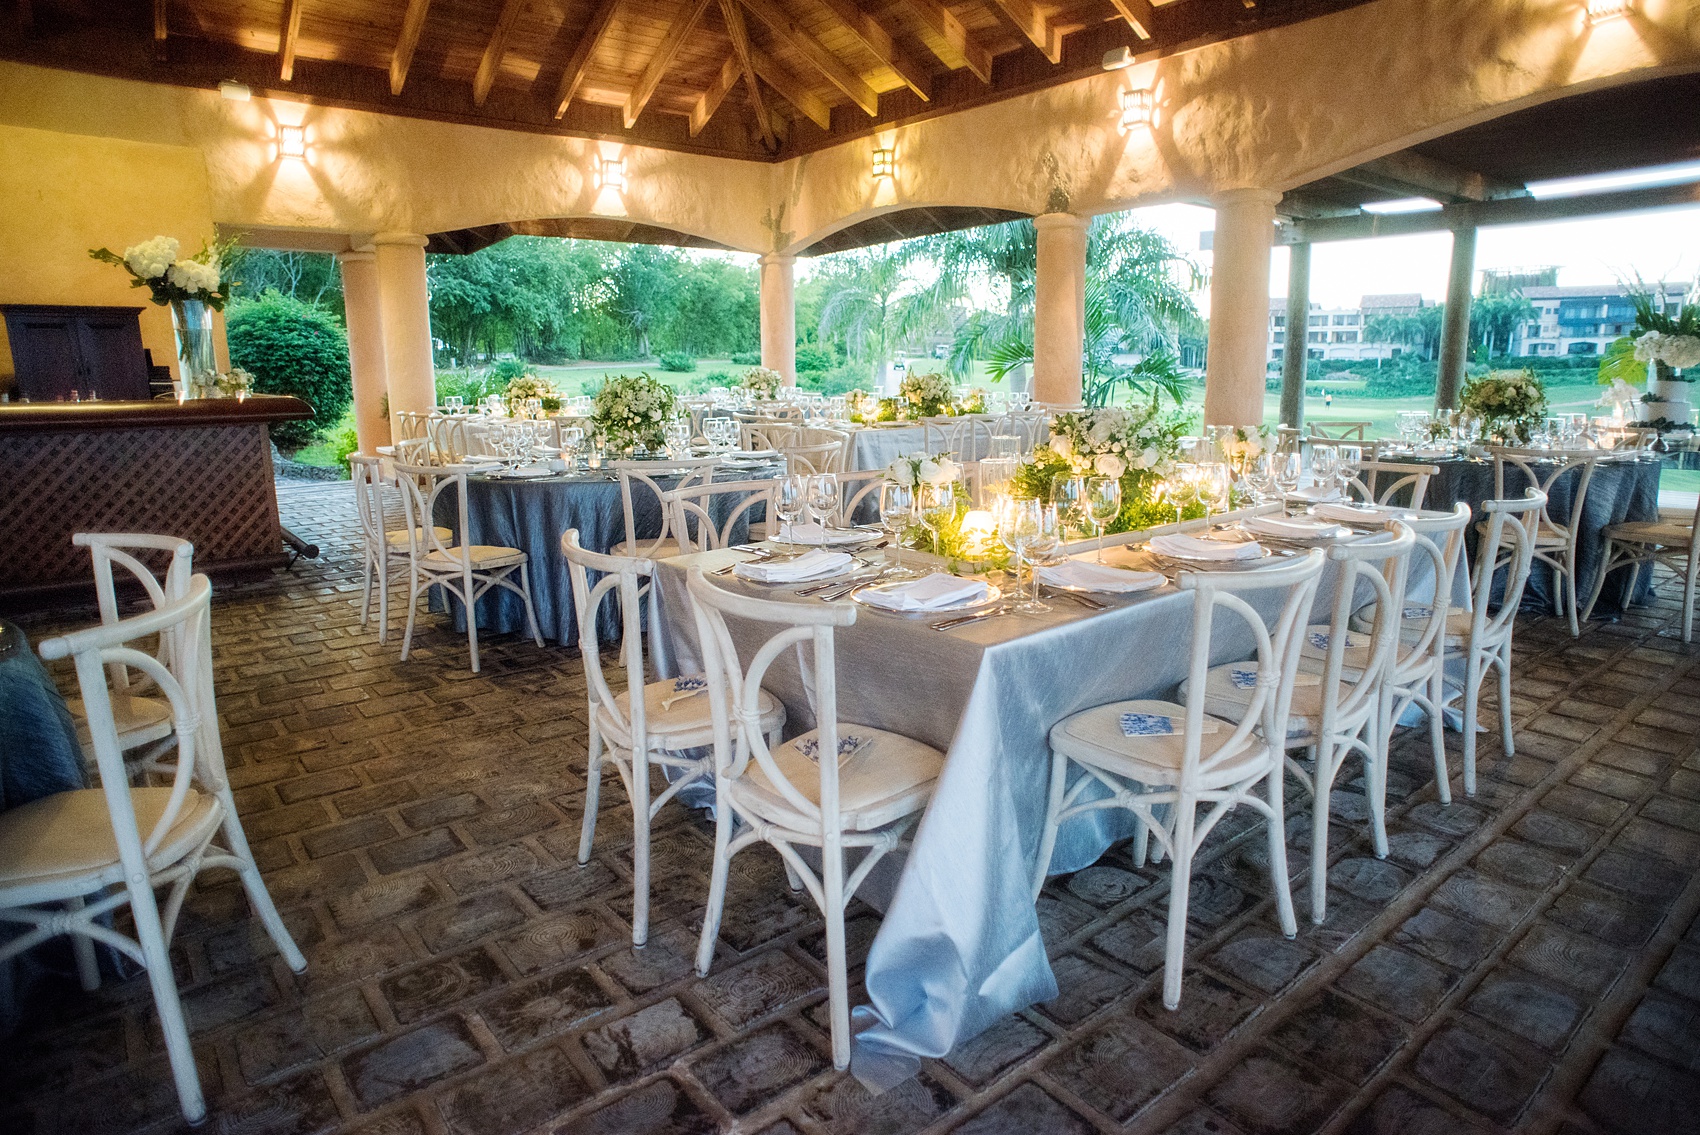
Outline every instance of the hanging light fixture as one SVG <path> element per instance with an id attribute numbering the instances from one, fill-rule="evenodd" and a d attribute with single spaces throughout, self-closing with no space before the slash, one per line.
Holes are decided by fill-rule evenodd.
<path id="1" fill-rule="evenodd" d="M 288 158 L 305 159 L 307 146 L 304 126 L 281 125 L 279 129 L 278 146 L 280 158 Z"/>
<path id="2" fill-rule="evenodd" d="M 893 148 L 875 148 L 872 155 L 872 176 L 876 179 L 894 178 L 895 174 L 895 152 Z"/>
<path id="3" fill-rule="evenodd" d="M 1129 130 L 1137 126 L 1149 126 L 1152 120 L 1154 103 L 1153 92 L 1147 88 L 1136 88 L 1123 91 L 1120 96 L 1121 116 L 1120 122 L 1123 130 Z"/>
<path id="4" fill-rule="evenodd" d="M 626 188 L 626 176 L 623 158 L 601 158 L 598 167 L 598 176 L 600 188 L 623 192 Z"/>

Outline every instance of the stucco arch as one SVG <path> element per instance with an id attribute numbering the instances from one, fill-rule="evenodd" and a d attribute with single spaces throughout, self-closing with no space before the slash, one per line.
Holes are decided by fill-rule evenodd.
<path id="1" fill-rule="evenodd" d="M 979 203 L 906 201 L 898 204 L 875 205 L 842 218 L 823 230 L 810 233 L 779 250 L 783 255 L 817 255 L 824 251 L 818 246 L 859 226 L 882 220 L 888 222 L 876 239 L 855 242 L 847 248 L 969 227 L 1018 219 L 1032 214 Z"/>

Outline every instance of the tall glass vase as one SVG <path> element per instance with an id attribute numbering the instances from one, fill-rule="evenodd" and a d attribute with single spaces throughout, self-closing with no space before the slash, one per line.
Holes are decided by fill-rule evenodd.
<path id="1" fill-rule="evenodd" d="M 170 303 L 178 353 L 180 398 L 198 398 L 210 396 L 216 390 L 213 380 L 217 370 L 213 339 L 212 311 L 204 302 L 195 300 L 174 300 Z"/>

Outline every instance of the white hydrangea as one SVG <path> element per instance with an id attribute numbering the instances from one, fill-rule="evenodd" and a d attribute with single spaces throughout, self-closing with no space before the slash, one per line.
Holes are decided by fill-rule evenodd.
<path id="1" fill-rule="evenodd" d="M 170 282 L 192 295 L 215 292 L 219 285 L 219 269 L 216 263 L 205 264 L 192 260 L 177 260 L 167 271 L 167 277 Z"/>
<path id="2" fill-rule="evenodd" d="M 1652 361 L 1660 358 L 1661 346 L 1665 338 L 1662 333 L 1655 331 L 1648 331 L 1635 340 L 1635 356 L 1637 360 L 1644 362 Z"/>
<path id="3" fill-rule="evenodd" d="M 1126 472 L 1127 465 L 1123 459 L 1112 454 L 1101 454 L 1094 460 L 1094 466 L 1096 473 L 1102 476 L 1118 479 Z"/>
<path id="4" fill-rule="evenodd" d="M 145 279 L 153 279 L 164 275 L 177 263 L 180 246 L 177 239 L 161 235 L 126 249 L 123 255 L 124 262 L 134 274 Z"/>
<path id="5" fill-rule="evenodd" d="M 1661 357 L 1667 365 L 1683 370 L 1700 365 L 1700 337 L 1676 335 L 1664 337 L 1661 347 Z"/>

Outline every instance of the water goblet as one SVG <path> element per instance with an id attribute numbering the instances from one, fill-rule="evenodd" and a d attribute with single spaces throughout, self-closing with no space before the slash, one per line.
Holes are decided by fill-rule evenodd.
<path id="1" fill-rule="evenodd" d="M 954 516 L 956 510 L 955 487 L 953 483 L 923 484 L 918 487 L 919 521 L 929 534 L 933 553 L 943 556 L 942 525 L 947 515 Z"/>
<path id="2" fill-rule="evenodd" d="M 820 549 L 825 550 L 828 522 L 841 504 L 837 475 L 829 473 L 810 475 L 809 482 L 808 506 L 817 518 L 821 528 L 819 543 Z"/>
<path id="3" fill-rule="evenodd" d="M 1302 454 L 1296 452 L 1280 453 L 1275 455 L 1274 473 L 1273 478 L 1276 491 L 1283 496 L 1296 491 L 1302 479 Z"/>
<path id="4" fill-rule="evenodd" d="M 1176 525 L 1182 524 L 1186 507 L 1198 500 L 1197 466 L 1189 463 L 1179 463 L 1174 468 L 1167 481 L 1169 501 L 1176 507 Z"/>
<path id="5" fill-rule="evenodd" d="M 1339 456 L 1339 472 L 1342 483 L 1341 488 L 1344 496 L 1350 497 L 1350 482 L 1356 479 L 1361 471 L 1363 461 L 1362 448 L 1355 445 L 1343 445 L 1337 447 Z"/>
<path id="6" fill-rule="evenodd" d="M 912 578 L 920 574 L 902 566 L 899 550 L 902 538 L 909 525 L 914 522 L 916 502 L 914 489 L 909 485 L 887 479 L 882 483 L 880 491 L 880 524 L 888 542 L 886 554 L 887 569 L 883 574 L 893 578 Z"/>
<path id="7" fill-rule="evenodd" d="M 780 479 L 775 489 L 774 510 L 780 522 L 779 536 L 784 540 L 792 552 L 796 550 L 795 534 L 794 530 L 806 512 L 809 490 L 807 476 L 802 474 L 788 474 Z"/>
<path id="8" fill-rule="evenodd" d="M 1086 507 L 1085 477 L 1079 476 L 1058 476 L 1052 483 L 1049 500 L 1057 508 L 1059 524 L 1073 527 L 1083 532 L 1090 530 L 1091 518 Z"/>
<path id="9" fill-rule="evenodd" d="M 1024 603 L 1021 609 L 1034 611 L 1048 609 L 1041 599 L 1040 586 L 1041 582 L 1036 570 L 1041 564 L 1049 562 L 1061 543 L 1062 537 L 1061 522 L 1058 509 L 1054 504 L 1038 500 L 1038 526 L 1026 547 L 1032 587 L 1030 605 Z"/>
<path id="10" fill-rule="evenodd" d="M 1019 588 L 1026 550 L 1040 534 L 1043 522 L 1042 506 L 1035 498 L 1005 498 L 1000 500 L 996 515 L 998 539 L 1012 554 L 1012 573 Z M 1049 610 L 1048 606 L 1035 598 L 1017 605 L 1014 610 L 1035 613 Z"/>
<path id="11" fill-rule="evenodd" d="M 1337 447 L 1329 445 L 1319 445 L 1312 448 L 1311 461 L 1313 479 L 1325 498 L 1333 493 L 1340 468 L 1340 455 Z"/>
<path id="12" fill-rule="evenodd" d="M 1093 476 L 1085 478 L 1083 488 L 1086 513 L 1092 524 L 1097 543 L 1096 562 L 1103 563 L 1104 538 L 1108 527 L 1119 516 L 1123 505 L 1122 489 L 1120 479 L 1106 476 Z"/>
<path id="13" fill-rule="evenodd" d="M 1197 466 L 1196 480 L 1199 500 L 1205 505 L 1206 521 L 1217 512 L 1227 510 L 1231 493 L 1232 477 L 1230 467 L 1220 462 L 1211 462 Z"/>

